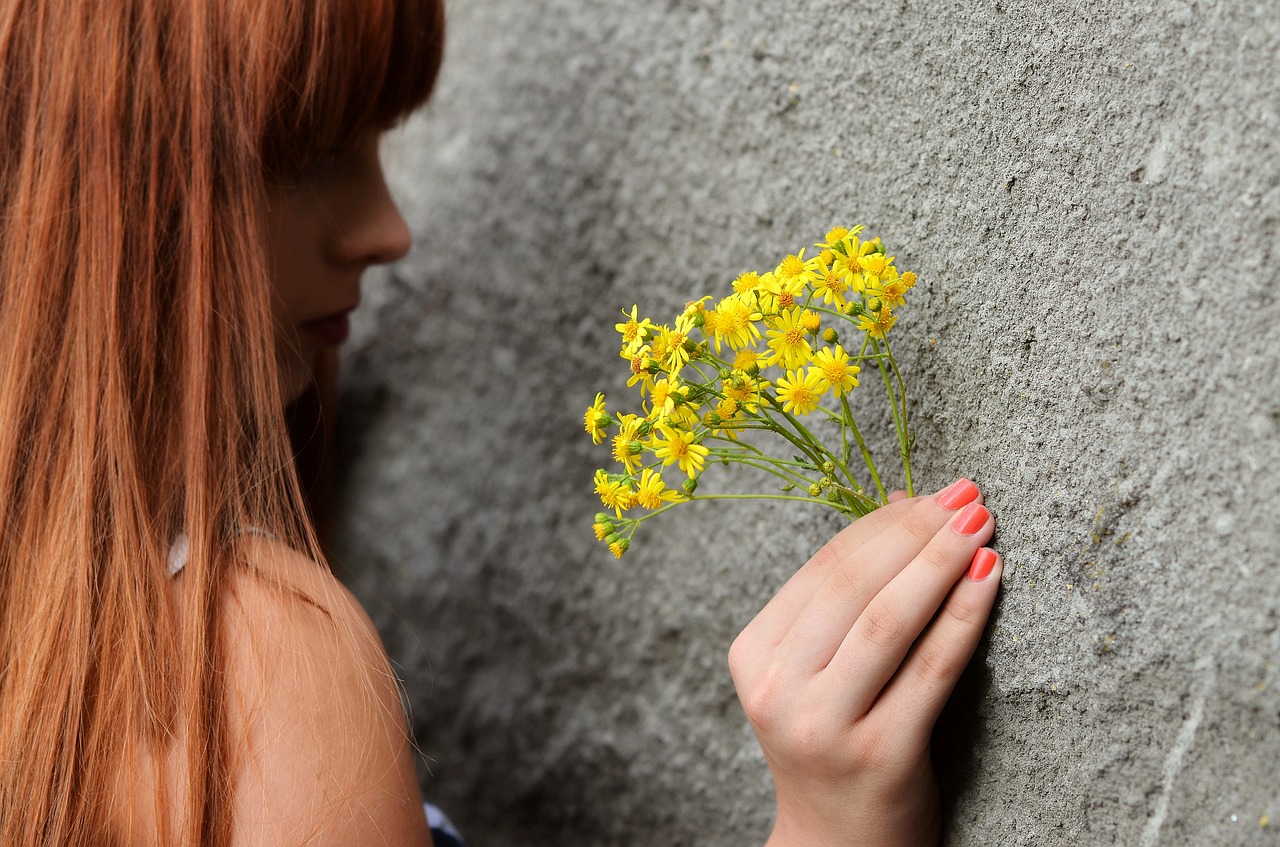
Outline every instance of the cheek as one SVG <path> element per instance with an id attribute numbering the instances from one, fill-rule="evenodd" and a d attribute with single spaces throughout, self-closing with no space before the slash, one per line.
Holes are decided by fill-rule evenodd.
<path id="1" fill-rule="evenodd" d="M 300 189 L 275 198 L 268 216 L 267 248 L 273 298 L 273 314 L 280 327 L 295 327 L 307 318 L 324 260 L 325 217 L 318 204 Z"/>

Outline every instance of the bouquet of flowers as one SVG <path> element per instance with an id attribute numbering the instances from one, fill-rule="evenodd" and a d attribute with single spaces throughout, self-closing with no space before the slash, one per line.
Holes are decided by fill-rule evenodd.
<path id="1" fill-rule="evenodd" d="M 895 423 L 907 494 L 913 495 L 906 388 L 887 339 L 908 290 L 917 283 L 914 272 L 900 272 L 879 238 L 861 239 L 863 227 L 832 229 L 808 259 L 804 249 L 785 257 L 772 272 L 745 272 L 732 282 L 732 292 L 713 304 L 709 295 L 689 303 L 671 324 L 656 324 L 633 307 L 615 327 L 621 336 L 621 357 L 631 365 L 628 387 L 638 390 L 641 408 L 634 413 L 608 411 L 602 392 L 584 414 L 585 429 L 596 445 L 609 438 L 616 470 L 597 469 L 593 484 L 606 510 L 595 515 L 594 532 L 618 558 L 626 552 L 640 524 L 680 504 L 703 499 L 779 499 L 824 505 L 855 519 L 887 503 L 887 491 L 856 422 L 854 410 L 861 402 L 860 380 L 877 371 Z M 701 478 L 709 463 L 747 465 L 775 478 L 775 490 L 757 493 L 698 493 Z M 780 457 L 764 451 L 758 441 L 762 436 L 784 450 Z M 663 475 L 673 464 L 683 478 L 673 489 Z"/>

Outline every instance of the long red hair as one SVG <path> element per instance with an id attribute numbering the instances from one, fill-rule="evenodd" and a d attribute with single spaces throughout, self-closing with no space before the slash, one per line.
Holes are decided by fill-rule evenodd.
<path id="1" fill-rule="evenodd" d="M 263 220 L 266 185 L 293 176 L 366 130 L 388 127 L 428 98 L 438 69 L 443 37 L 442 0 L 3 0 L 0 11 L 0 845 L 104 843 L 111 780 L 123 745 L 136 738 L 159 747 L 181 740 L 186 748 L 186 832 L 172 834 L 171 843 L 222 844 L 228 840 L 231 785 L 218 615 L 241 528 L 259 527 L 322 561 L 297 477 L 280 401 Z M 197 622 L 177 634 L 165 566 L 170 543 L 180 531 L 191 539 L 181 620 Z"/>

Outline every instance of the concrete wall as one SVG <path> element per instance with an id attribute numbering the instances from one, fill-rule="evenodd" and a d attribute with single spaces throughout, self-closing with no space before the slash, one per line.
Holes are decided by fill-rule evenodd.
<path id="1" fill-rule="evenodd" d="M 967 473 L 984 487 L 1008 566 L 992 629 L 938 733 L 954 844 L 1280 845 L 1280 371 L 1280 5 L 1267 2 L 804 0 L 773 4 L 738 0 L 453 0 L 447 68 L 435 103 L 387 145 L 392 175 L 419 244 L 408 260 L 372 279 L 343 381 L 345 489 L 342 559 L 403 672 L 431 773 L 424 784 L 478 845 L 742 845 L 762 842 L 773 812 L 767 772 L 733 694 L 723 657 L 735 633 L 839 523 L 803 508 L 706 504 L 676 511 L 617 562 L 590 537 L 591 473 L 601 459 L 581 430 L 581 413 L 599 388 L 623 396 L 612 323 L 633 302 L 659 317 L 820 237 L 832 223 L 867 223 L 922 279 L 900 321 L 897 351 L 916 397 L 918 483 L 929 491 Z M 891 451 L 891 429 L 880 419 L 870 433 L 873 451 Z"/>

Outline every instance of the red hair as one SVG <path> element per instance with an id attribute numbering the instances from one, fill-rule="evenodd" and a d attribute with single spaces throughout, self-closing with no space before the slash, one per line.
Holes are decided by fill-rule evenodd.
<path id="1" fill-rule="evenodd" d="M 113 775 L 127 743 L 186 744 L 184 831 L 163 841 L 221 845 L 228 841 L 231 786 L 218 615 L 236 553 L 237 528 L 259 527 L 321 560 L 296 475 L 280 402 L 263 219 L 268 182 L 287 179 L 366 131 L 386 128 L 427 99 L 439 68 L 444 27 L 441 0 L 119 0 L 9 0 L 0 11 L 0 844 L 109 843 L 106 821 Z M 183 620 L 197 622 L 178 635 L 168 589 L 167 550 L 178 531 L 190 536 Z"/>

